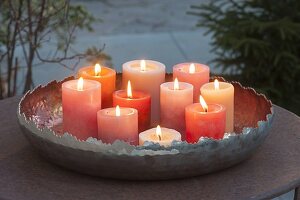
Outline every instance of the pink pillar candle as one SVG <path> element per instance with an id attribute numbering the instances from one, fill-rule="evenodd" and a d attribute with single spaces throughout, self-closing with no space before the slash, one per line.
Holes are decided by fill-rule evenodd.
<path id="1" fill-rule="evenodd" d="M 136 109 L 130 108 L 120 107 L 118 106 L 114 108 L 108 108 L 98 111 L 97 115 L 98 121 L 98 138 L 105 143 L 112 143 L 116 140 L 121 140 L 126 142 L 132 145 L 138 145 L 138 113 Z"/>
<path id="2" fill-rule="evenodd" d="M 155 123 L 159 122 L 160 110 L 160 105 L 159 101 L 160 97 L 160 86 L 165 80 L 165 65 L 159 62 L 151 60 L 133 60 L 123 64 L 123 71 L 122 80 L 123 88 L 126 88 L 127 83 L 130 79 L 132 86 L 136 90 L 148 93 L 151 97 L 151 123 Z"/>
<path id="3" fill-rule="evenodd" d="M 131 90 L 131 85 L 129 81 L 128 84 L 127 90 L 119 90 L 114 92 L 113 95 L 113 106 L 117 106 L 118 105 L 122 107 L 126 107 L 135 108 L 138 112 L 138 120 L 139 132 L 141 132 L 149 128 L 150 127 L 151 107 L 151 98 L 149 94 L 142 92 L 134 90 Z"/>
<path id="4" fill-rule="evenodd" d="M 160 95 L 161 117 L 161 125 L 165 127 L 174 129 L 184 134 L 185 132 L 185 107 L 193 103 L 193 85 L 188 83 L 180 82 L 175 78 L 175 82 L 168 82 L 161 84 L 160 89 Z"/>
<path id="5" fill-rule="evenodd" d="M 207 137 L 217 139 L 222 139 L 224 135 L 225 130 L 226 118 L 226 109 L 223 105 L 217 104 L 208 104 L 206 110 L 200 103 L 196 103 L 186 107 L 185 111 L 186 119 L 186 140 L 190 143 L 194 143 L 198 142 L 200 137 Z"/>
<path id="6" fill-rule="evenodd" d="M 63 117 L 63 126 L 64 132 L 67 132 L 77 137 L 76 139 L 85 140 L 89 137 L 97 138 L 98 134 L 97 121 L 97 111 L 101 109 L 101 85 L 98 81 L 86 80 L 81 79 L 79 80 L 73 80 L 62 83 L 62 95 Z"/>
<path id="7" fill-rule="evenodd" d="M 194 103 L 198 102 L 200 91 L 201 86 L 206 83 L 209 82 L 209 75 L 210 71 L 208 66 L 202 64 L 196 63 L 182 63 L 175 65 L 173 68 L 173 79 L 178 78 L 178 80 L 182 82 L 186 82 L 192 84 L 194 87 Z"/>

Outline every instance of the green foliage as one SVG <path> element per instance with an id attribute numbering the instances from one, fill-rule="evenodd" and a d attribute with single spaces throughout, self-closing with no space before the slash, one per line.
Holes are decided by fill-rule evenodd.
<path id="1" fill-rule="evenodd" d="M 93 31 L 92 24 L 100 20 L 93 17 L 83 6 L 76 4 L 71 4 L 69 0 L 1 0 L 0 3 L 0 99 L 15 95 L 17 91 L 18 78 L 17 74 L 20 65 L 26 65 L 20 67 L 25 67 L 27 71 L 24 80 L 23 92 L 25 92 L 34 86 L 32 75 L 32 66 L 42 63 L 55 63 L 71 70 L 75 69 L 80 60 L 86 59 L 101 63 L 109 61 L 111 58 L 103 52 L 103 48 L 91 47 L 84 52 L 77 52 L 72 46 L 76 40 L 76 32 L 79 30 Z M 49 50 L 47 57 L 44 53 L 40 53 L 43 46 L 47 49 L 47 45 L 56 46 L 56 49 Z M 76 63 L 71 67 L 64 62 L 68 60 L 76 60 Z M 19 60 L 23 60 L 23 63 L 19 63 Z M 17 52 L 17 48 L 22 51 Z"/>
<path id="2" fill-rule="evenodd" d="M 199 21 L 197 25 L 208 29 L 208 33 L 212 33 L 212 52 L 216 54 L 217 58 L 213 62 L 233 77 L 237 78 L 244 84 L 249 85 L 266 94 L 275 103 L 300 114 L 300 81 L 296 79 L 300 78 L 300 0 L 283 0 L 279 1 L 269 0 L 244 0 L 240 1 L 228 0 L 214 0 L 209 3 L 198 6 L 190 6 L 194 10 L 190 13 L 200 17 Z"/>
<path id="3" fill-rule="evenodd" d="M 27 0 L 29 1 L 21 0 L 3 0 L 0 4 L 0 22 L 1 20 L 0 29 L 0 45 L 6 44 L 6 39 L 13 39 L 5 36 L 7 36 L 9 31 L 14 31 L 13 29 L 16 22 L 18 22 L 19 29 L 16 30 L 17 34 L 24 34 L 24 32 L 28 34 L 29 30 L 28 31 L 30 25 L 33 29 L 39 27 L 37 31 L 40 33 L 39 38 L 43 44 L 43 35 L 55 34 L 58 41 L 58 45 L 59 49 L 63 49 L 62 47 L 67 41 L 72 43 L 75 41 L 76 37 L 74 32 L 78 29 L 90 31 L 93 31 L 92 24 L 101 19 L 95 19 L 83 6 L 70 4 L 68 0 Z M 72 37 L 66 41 L 70 34 Z M 27 38 L 27 42 L 31 38 Z M 19 15 L 21 17 L 17 19 Z"/>

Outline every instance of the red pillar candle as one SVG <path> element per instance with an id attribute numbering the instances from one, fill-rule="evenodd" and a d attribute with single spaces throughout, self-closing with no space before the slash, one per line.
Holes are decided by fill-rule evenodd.
<path id="1" fill-rule="evenodd" d="M 96 66 L 90 66 L 82 68 L 78 71 L 78 76 L 83 78 L 97 81 L 101 83 L 102 95 L 102 108 L 107 108 L 112 106 L 112 94 L 115 90 L 116 75 L 116 71 L 112 69 L 107 67 L 101 66 L 98 64 L 94 65 Z"/>
<path id="2" fill-rule="evenodd" d="M 186 120 L 186 138 L 188 143 L 194 143 L 198 142 L 200 137 L 207 137 L 217 139 L 222 139 L 224 135 L 226 123 L 226 110 L 224 106 L 220 104 L 206 104 L 201 95 L 200 98 L 200 103 L 197 103 L 187 106 L 185 110 Z"/>
<path id="3" fill-rule="evenodd" d="M 138 112 L 138 122 L 139 132 L 141 132 L 148 129 L 150 125 L 151 119 L 151 98 L 149 94 L 144 92 L 133 90 L 131 88 L 131 84 L 129 80 L 127 86 L 127 91 L 123 90 L 119 90 L 114 92 L 113 95 L 113 106 L 117 106 L 118 105 L 122 107 L 130 107 L 136 109 Z"/>
<path id="4" fill-rule="evenodd" d="M 176 78 L 174 82 L 168 82 L 161 84 L 160 89 L 160 96 L 161 116 L 160 114 L 161 125 L 165 127 L 174 129 L 180 132 L 184 137 L 185 131 L 185 107 L 193 103 L 193 85 L 183 82 L 179 82 Z"/>
<path id="5" fill-rule="evenodd" d="M 118 106 L 114 108 L 108 108 L 98 111 L 97 115 L 98 123 L 98 138 L 102 140 L 103 142 L 108 143 L 112 143 L 116 140 L 121 140 L 126 142 L 132 145 L 138 145 L 138 114 L 136 109 L 130 108 L 126 108 Z"/>
<path id="6" fill-rule="evenodd" d="M 182 82 L 186 82 L 192 84 L 194 87 L 194 103 L 198 102 L 198 100 L 200 93 L 200 89 L 202 85 L 209 82 L 209 76 L 210 70 L 209 72 L 209 67 L 205 65 L 197 63 L 182 63 L 175 65 L 173 68 L 173 79 L 178 78 L 178 80 Z"/>
<path id="7" fill-rule="evenodd" d="M 84 80 L 81 78 L 78 80 L 74 80 L 68 81 L 62 84 L 62 95 L 63 117 L 63 126 L 64 132 L 67 132 L 75 136 L 81 140 L 85 140 L 89 137 L 97 138 L 98 134 L 97 121 L 97 111 L 101 109 L 101 85 L 99 82 L 90 80 Z"/>

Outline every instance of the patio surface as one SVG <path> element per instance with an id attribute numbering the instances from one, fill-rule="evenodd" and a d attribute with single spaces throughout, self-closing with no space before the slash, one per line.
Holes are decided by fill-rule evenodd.
<path id="1" fill-rule="evenodd" d="M 184 1 L 176 0 L 88 0 L 72 0 L 71 3 L 84 5 L 95 17 L 101 18 L 103 22 L 94 25 L 95 32 L 89 33 L 82 31 L 77 33 L 77 42 L 74 48 L 79 51 L 83 51 L 87 48 L 93 45 L 101 46 L 105 44 L 105 52 L 112 57 L 112 63 L 115 69 L 120 73 L 123 62 L 135 59 L 151 59 L 156 60 L 165 64 L 168 72 L 171 72 L 172 66 L 178 63 L 189 61 L 198 62 L 206 64 L 215 57 L 210 52 L 210 36 L 204 36 L 205 29 L 200 28 L 196 28 L 197 17 L 186 14 L 190 5 L 198 5 L 202 2 L 207 2 L 207 0 L 186 0 Z M 75 71 L 71 71 L 58 65 L 52 64 L 45 64 L 34 67 L 33 73 L 34 85 L 44 84 L 54 79 L 59 80 L 67 76 L 74 75 L 79 67 L 87 65 L 83 60 Z M 275 199 L 277 200 L 284 200 L 293 199 L 294 192 L 292 191 Z M 47 56 L 50 51 L 56 48 L 53 46 L 49 45 L 42 48 L 42 55 Z M 221 70 L 210 64 L 211 72 L 220 74 Z M 24 75 L 26 70 L 20 70 L 20 77 Z M 21 86 L 23 80 L 20 78 L 19 83 Z"/>

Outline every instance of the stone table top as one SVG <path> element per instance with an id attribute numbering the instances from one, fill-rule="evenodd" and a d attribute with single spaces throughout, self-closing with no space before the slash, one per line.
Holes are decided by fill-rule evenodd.
<path id="1" fill-rule="evenodd" d="M 47 161 L 38 155 L 26 140 L 22 134 L 18 124 L 16 115 L 19 98 L 15 97 L 0 101 L 0 199 L 12 200 L 25 199 L 37 200 L 68 199 L 161 199 L 257 199 L 272 198 L 289 191 L 300 186 L 300 118 L 294 114 L 282 108 L 275 106 L 275 115 L 273 124 L 269 135 L 263 144 L 254 155 L 245 161 L 233 167 L 214 173 L 193 178 L 165 181 L 121 181 L 88 176 L 69 171 L 47 162 Z"/>

